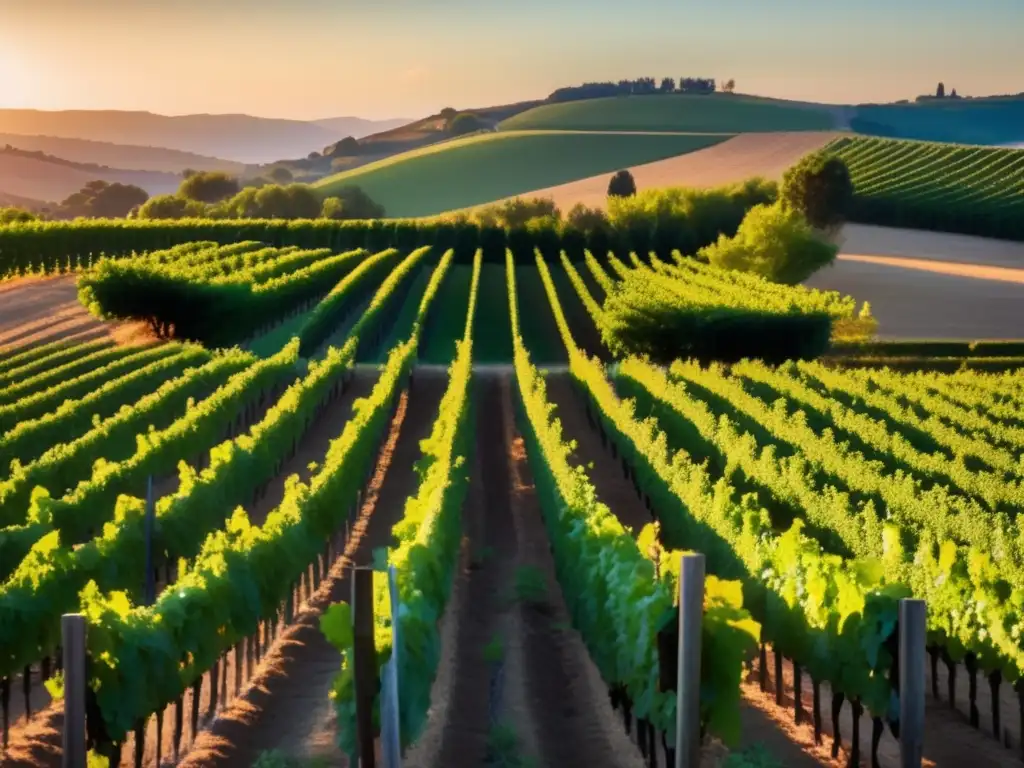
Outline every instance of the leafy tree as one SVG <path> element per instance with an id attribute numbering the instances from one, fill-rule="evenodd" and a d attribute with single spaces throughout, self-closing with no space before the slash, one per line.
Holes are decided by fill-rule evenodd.
<path id="1" fill-rule="evenodd" d="M 258 189 L 246 188 L 224 203 L 225 213 L 232 218 L 303 219 L 314 219 L 320 216 L 322 203 L 312 188 L 303 184 L 291 184 L 286 186 L 274 185 L 267 185 Z"/>
<path id="2" fill-rule="evenodd" d="M 803 281 L 820 268 L 834 261 L 839 249 L 814 230 L 799 211 L 781 204 L 755 206 L 748 212 L 734 237 L 720 236 L 718 242 L 701 250 L 699 254 L 713 264 L 722 268 L 754 273 L 774 282 L 793 285 Z"/>
<path id="3" fill-rule="evenodd" d="M 936 97 L 941 99 L 945 97 L 945 87 L 943 82 L 939 82 L 936 91 Z"/>
<path id="4" fill-rule="evenodd" d="M 121 218 L 127 216 L 132 209 L 145 203 L 149 197 L 145 190 L 133 185 L 96 180 L 89 182 L 78 192 L 71 195 L 61 203 L 55 215 L 59 218 L 75 218 L 79 217 L 96 218 Z"/>
<path id="5" fill-rule="evenodd" d="M 384 206 L 377 203 L 358 186 L 347 186 L 336 190 L 335 195 L 340 201 L 343 207 L 344 214 L 343 218 L 350 219 L 370 219 L 383 218 L 386 214 Z"/>
<path id="6" fill-rule="evenodd" d="M 333 158 L 353 156 L 359 154 L 361 148 L 357 139 L 351 136 L 349 136 L 325 148 L 323 153 L 323 157 Z"/>
<path id="7" fill-rule="evenodd" d="M 620 170 L 612 176 L 608 186 L 607 197 L 631 197 L 635 195 L 637 191 L 634 179 L 628 170 Z"/>
<path id="8" fill-rule="evenodd" d="M 163 220 L 173 220 L 185 218 L 200 218 L 206 215 L 208 209 L 205 204 L 176 195 L 165 194 L 153 197 L 141 206 L 135 216 L 140 219 Z"/>
<path id="9" fill-rule="evenodd" d="M 458 114 L 457 110 L 451 107 L 447 107 L 440 110 L 439 116 L 444 119 L 446 125 L 450 123 L 454 117 Z"/>
<path id="10" fill-rule="evenodd" d="M 953 88 L 950 94 L 950 98 L 955 99 L 960 98 L 957 93 L 957 89 Z"/>
<path id="11" fill-rule="evenodd" d="M 659 87 L 659 91 L 663 93 L 671 93 L 675 91 L 676 86 L 674 78 L 666 77 L 662 79 Z"/>
<path id="12" fill-rule="evenodd" d="M 807 156 L 785 172 L 780 192 L 781 199 L 784 205 L 800 212 L 812 226 L 824 230 L 837 230 L 845 221 L 853 201 L 854 190 L 848 167 L 840 157 L 822 152 L 816 152 Z"/>
<path id="13" fill-rule="evenodd" d="M 270 177 L 276 184 L 285 184 L 293 182 L 294 176 L 290 170 L 282 166 L 277 166 L 270 172 Z"/>
<path id="14" fill-rule="evenodd" d="M 722 84 L 721 88 L 722 92 L 727 93 L 734 93 L 735 89 L 735 79 L 729 79 Z"/>
<path id="15" fill-rule="evenodd" d="M 449 123 L 448 132 L 453 136 L 460 136 L 480 130 L 488 126 L 476 115 L 472 113 L 461 113 L 452 119 Z"/>
<path id="16" fill-rule="evenodd" d="M 197 172 L 186 178 L 179 187 L 178 194 L 188 199 L 206 203 L 216 203 L 228 199 L 239 192 L 240 186 L 236 178 L 224 172 Z"/>

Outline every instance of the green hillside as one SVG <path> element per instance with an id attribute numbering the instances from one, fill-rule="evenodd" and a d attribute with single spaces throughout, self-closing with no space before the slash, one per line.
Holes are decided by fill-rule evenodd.
<path id="1" fill-rule="evenodd" d="M 671 131 L 710 132 L 751 132 L 829 130 L 836 128 L 836 119 L 829 107 L 725 94 L 703 95 L 661 95 L 613 97 L 548 104 L 528 110 L 502 122 L 499 130 Z"/>
<path id="2" fill-rule="evenodd" d="M 989 145 L 998 145 L 1024 142 L 1024 98 L 977 100 L 949 99 L 910 104 L 865 105 L 857 107 L 850 123 L 851 129 L 859 133 L 889 137 Z"/>
<path id="3" fill-rule="evenodd" d="M 389 217 L 427 216 L 483 203 L 701 149 L 729 138 L 730 134 L 658 134 L 547 132 L 541 131 L 503 132 L 486 133 L 401 154 L 323 179 L 314 185 L 325 198 L 344 186 L 357 185 L 385 207 Z"/>

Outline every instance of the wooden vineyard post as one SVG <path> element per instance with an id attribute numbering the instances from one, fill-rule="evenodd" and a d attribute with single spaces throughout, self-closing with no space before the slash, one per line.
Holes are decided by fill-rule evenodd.
<path id="1" fill-rule="evenodd" d="M 85 663 L 86 641 L 86 626 L 85 617 L 81 614 L 63 614 L 61 621 L 64 677 L 64 711 L 62 768 L 85 768 L 87 764 L 86 733 L 86 667 Z"/>
<path id="2" fill-rule="evenodd" d="M 381 740 L 383 768 L 401 768 L 401 752 L 399 710 L 399 664 L 400 642 L 399 601 L 395 569 L 393 565 L 388 565 L 388 583 L 391 606 L 392 634 L 392 655 L 384 670 L 384 676 L 381 697 Z"/>
<path id="3" fill-rule="evenodd" d="M 153 488 L 152 475 L 148 475 L 147 479 L 145 520 L 145 562 L 146 566 L 145 579 L 145 604 L 148 606 L 152 605 L 155 599 L 155 580 L 154 573 L 153 540 L 155 521 L 155 505 L 153 497 Z"/>
<path id="4" fill-rule="evenodd" d="M 375 768 L 375 750 L 373 726 L 373 708 L 376 684 L 373 602 L 373 569 L 355 567 L 353 571 L 352 590 L 354 673 L 356 716 L 356 740 L 358 767 L 363 768 Z"/>
<path id="5" fill-rule="evenodd" d="M 918 599 L 902 599 L 899 603 L 899 638 L 900 768 L 919 768 L 922 764 L 925 705 L 926 633 L 926 602 Z"/>
<path id="6" fill-rule="evenodd" d="M 675 768 L 698 768 L 700 761 L 700 690 L 701 644 L 705 572 L 705 558 L 703 554 L 682 554 L 679 582 L 679 640 L 678 644 L 676 738 Z"/>

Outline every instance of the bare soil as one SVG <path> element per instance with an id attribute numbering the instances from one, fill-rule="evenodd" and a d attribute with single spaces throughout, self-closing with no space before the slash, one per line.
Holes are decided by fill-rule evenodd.
<path id="1" fill-rule="evenodd" d="M 919 230 L 873 226 L 860 224 L 847 224 L 842 231 L 842 254 L 895 257 L 1011 268 L 1024 268 L 1024 243 L 972 236 Z"/>
<path id="2" fill-rule="evenodd" d="M 616 720 L 607 692 L 579 634 L 574 630 L 556 576 L 549 540 L 533 481 L 522 437 L 516 433 L 512 412 L 511 380 L 502 379 L 502 417 L 506 430 L 509 491 L 507 497 L 519 545 L 517 579 L 530 572 L 541 575 L 544 592 L 517 595 L 518 663 L 509 664 L 508 676 L 523 681 L 525 711 L 510 705 L 507 717 L 519 726 L 517 732 L 530 732 L 537 752 L 530 754 L 540 766 L 643 766 L 643 760 Z"/>
<path id="3" fill-rule="evenodd" d="M 879 324 L 878 335 L 883 339 L 943 338 L 948 339 L 995 339 L 1019 337 L 1024 326 L 1024 271 L 936 260 L 883 257 L 843 253 L 833 265 L 817 272 L 804 284 L 818 289 L 835 290 L 870 303 L 872 312 Z M 900 231 L 894 229 L 891 241 L 895 249 L 899 247 Z"/>
<path id="4" fill-rule="evenodd" d="M 455 765 L 480 766 L 486 763 L 489 733 L 500 693 L 495 686 L 502 673 L 503 661 L 489 657 L 487 647 L 496 637 L 506 642 L 508 618 L 512 607 L 507 591 L 514 570 L 517 542 L 508 509 L 504 430 L 501 414 L 501 394 L 498 376 L 476 376 L 473 383 L 476 414 L 476 438 L 471 467 L 471 483 L 462 515 L 463 536 L 459 565 L 442 623 L 442 658 L 431 694 L 431 709 L 424 732 L 402 761 L 411 768 L 442 768 Z"/>
<path id="5" fill-rule="evenodd" d="M 76 278 L 73 274 L 64 276 L 16 279 L 0 283 L 0 347 L 49 342 L 65 339 L 79 342 L 104 338 L 111 338 L 120 343 L 141 343 L 154 339 L 149 330 L 143 323 L 104 323 L 93 317 L 79 302 L 77 296 Z"/>

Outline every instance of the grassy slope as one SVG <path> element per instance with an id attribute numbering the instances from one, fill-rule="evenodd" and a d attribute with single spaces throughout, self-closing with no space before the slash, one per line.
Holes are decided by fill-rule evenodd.
<path id="1" fill-rule="evenodd" d="M 426 216 L 495 200 L 641 163 L 662 159 L 706 147 L 725 139 L 728 135 L 573 133 L 552 132 L 501 132 L 480 135 L 402 154 L 324 179 L 315 185 L 325 198 L 345 185 L 358 185 L 385 207 L 390 217 Z"/>
<path id="2" fill-rule="evenodd" d="M 701 96 L 680 94 L 605 98 L 544 105 L 519 114 L 501 123 L 500 130 L 523 130 L 652 131 L 731 132 L 828 130 L 836 128 L 836 120 L 829 108 L 740 96 L 717 95 Z"/>

